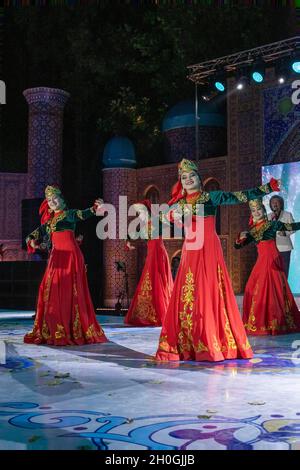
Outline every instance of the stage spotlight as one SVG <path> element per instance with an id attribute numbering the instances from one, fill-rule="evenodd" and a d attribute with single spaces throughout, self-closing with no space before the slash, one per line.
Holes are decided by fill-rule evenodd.
<path id="1" fill-rule="evenodd" d="M 226 87 L 226 74 L 225 70 L 221 67 L 216 67 L 215 73 L 213 79 L 212 77 L 212 82 L 214 87 L 217 91 L 222 93 L 225 91 Z"/>
<path id="2" fill-rule="evenodd" d="M 278 83 L 281 84 L 285 83 L 289 76 L 290 75 L 289 66 L 286 60 L 283 59 L 276 62 L 275 67 L 275 75 L 276 73 Z"/>
<path id="3" fill-rule="evenodd" d="M 214 82 L 214 85 L 217 90 L 221 92 L 224 92 L 225 90 L 225 86 L 223 82 L 222 84 L 222 82 L 218 80 Z"/>
<path id="4" fill-rule="evenodd" d="M 292 68 L 295 73 L 300 73 L 300 60 L 294 60 L 292 63 Z"/>
<path id="5" fill-rule="evenodd" d="M 289 64 L 289 68 L 292 74 L 293 73 L 300 74 L 300 52 L 299 50 L 295 50 L 290 56 Z"/>
<path id="6" fill-rule="evenodd" d="M 236 89 L 240 91 L 244 89 L 249 83 L 249 81 L 247 77 L 245 76 L 243 76 L 239 78 L 236 85 Z"/>
<path id="7" fill-rule="evenodd" d="M 212 84 L 211 82 L 202 90 L 201 97 L 203 101 L 207 101 L 207 102 L 214 98 L 218 93 L 216 89 L 212 88 Z"/>
<path id="8" fill-rule="evenodd" d="M 264 81 L 265 75 L 265 68 L 264 64 L 261 60 L 256 62 L 255 63 L 251 70 L 251 76 L 252 80 L 256 83 L 261 83 Z"/>

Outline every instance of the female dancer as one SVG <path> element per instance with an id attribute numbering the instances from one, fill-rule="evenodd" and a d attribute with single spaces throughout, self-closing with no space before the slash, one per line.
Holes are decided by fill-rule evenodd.
<path id="1" fill-rule="evenodd" d="M 187 238 L 184 241 L 181 260 L 175 282 L 173 291 L 162 329 L 156 359 L 164 361 L 176 360 L 219 361 L 236 358 L 252 358 L 252 351 L 245 332 L 224 260 L 220 241 L 215 231 L 215 215 L 217 206 L 242 203 L 278 189 L 278 181 L 274 180 L 267 184 L 255 189 L 236 192 L 228 192 L 218 191 L 206 192 L 202 190 L 202 185 L 197 166 L 194 162 L 184 159 L 179 163 L 179 180 L 173 188 L 172 198 L 169 204 L 174 206 L 173 218 L 177 218 L 178 207 L 185 211 L 191 208 L 192 214 L 192 223 L 185 229 L 188 237 L 192 228 L 195 234 L 195 228 L 199 218 L 204 225 L 203 236 L 203 246 L 193 249 L 189 249 Z M 197 204 L 201 204 L 200 209 L 204 207 L 204 214 L 199 215 Z"/>
<path id="2" fill-rule="evenodd" d="M 42 225 L 29 235 L 26 240 L 29 251 L 31 252 L 38 248 L 40 243 L 48 236 L 51 240 L 52 247 L 46 270 L 39 289 L 36 316 L 33 331 L 25 335 L 24 342 L 38 344 L 44 343 L 58 346 L 71 345 L 80 345 L 88 343 L 98 343 L 107 342 L 105 335 L 96 318 L 89 291 L 83 256 L 74 235 L 76 222 L 87 219 L 95 215 L 97 209 L 101 208 L 102 200 L 96 200 L 94 206 L 85 210 L 67 209 L 60 189 L 54 186 L 47 186 L 45 190 L 45 199 L 41 206 Z"/>
<path id="3" fill-rule="evenodd" d="M 280 221 L 268 221 L 266 210 L 261 200 L 254 200 L 249 202 L 251 213 L 249 224 L 250 232 L 242 232 L 235 244 L 235 248 L 240 248 L 254 241 L 257 245 L 258 258 L 247 283 L 245 290 L 243 302 L 243 320 L 248 335 L 275 335 L 296 332 L 300 331 L 300 313 L 290 289 L 284 269 L 284 264 L 276 245 L 276 231 L 295 231 L 300 229 L 300 223 L 284 223 Z"/>
<path id="4" fill-rule="evenodd" d="M 162 238 L 153 236 L 153 228 L 150 221 L 151 209 L 151 201 L 147 199 L 140 202 L 134 205 L 135 209 L 139 212 L 139 216 L 143 223 L 145 229 L 142 238 L 147 240 L 147 255 L 143 271 L 127 314 L 124 321 L 125 323 L 138 326 L 160 326 L 165 315 L 170 299 L 173 286 L 173 281 L 168 256 Z M 135 249 L 128 240 L 127 245 L 128 249 Z"/>

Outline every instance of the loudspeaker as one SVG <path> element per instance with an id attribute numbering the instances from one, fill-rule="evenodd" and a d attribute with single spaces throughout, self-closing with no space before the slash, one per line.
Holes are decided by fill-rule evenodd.
<path id="1" fill-rule="evenodd" d="M 22 248 L 26 250 L 26 244 L 25 240 L 28 235 L 34 230 L 41 225 L 39 213 L 39 208 L 44 198 L 35 198 L 33 199 L 23 199 L 22 202 Z"/>

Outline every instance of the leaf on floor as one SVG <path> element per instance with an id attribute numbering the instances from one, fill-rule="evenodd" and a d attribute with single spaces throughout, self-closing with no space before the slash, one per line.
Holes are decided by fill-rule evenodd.
<path id="1" fill-rule="evenodd" d="M 70 377 L 70 373 L 56 373 L 54 376 L 54 378 L 66 378 Z"/>
<path id="2" fill-rule="evenodd" d="M 164 381 L 156 380 L 151 380 L 147 382 L 150 384 L 160 384 L 164 383 Z"/>
<path id="3" fill-rule="evenodd" d="M 218 412 L 216 411 L 218 410 L 208 409 L 205 411 L 210 414 L 214 414 Z"/>
<path id="4" fill-rule="evenodd" d="M 34 435 L 28 438 L 28 442 L 33 443 L 31 442 L 36 442 L 38 440 L 42 438 L 42 436 Z"/>
<path id="5" fill-rule="evenodd" d="M 256 400 L 258 401 L 248 402 L 248 404 L 253 405 L 265 405 L 266 403 L 267 402 Z"/>
<path id="6" fill-rule="evenodd" d="M 63 384 L 63 382 L 64 381 L 60 380 L 55 379 L 57 380 L 53 380 L 45 383 L 47 384 L 45 385 L 51 386 L 55 386 Z"/>
<path id="7" fill-rule="evenodd" d="M 198 415 L 197 418 L 202 419 L 209 419 L 213 416 L 209 415 Z"/>
<path id="8" fill-rule="evenodd" d="M 40 374 L 39 373 L 39 377 L 45 377 L 50 375 L 50 373 L 49 372 L 45 372 Z"/>

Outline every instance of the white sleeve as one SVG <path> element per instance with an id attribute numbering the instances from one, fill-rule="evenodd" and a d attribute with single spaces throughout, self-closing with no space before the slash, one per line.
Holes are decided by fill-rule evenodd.
<path id="1" fill-rule="evenodd" d="M 288 221 L 286 222 L 290 223 L 294 223 L 295 221 L 293 217 L 292 213 L 288 212 L 287 215 L 288 213 Z M 286 235 L 290 236 L 294 233 L 296 232 L 294 231 L 288 231 L 290 232 L 286 232 Z"/>

